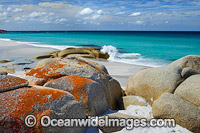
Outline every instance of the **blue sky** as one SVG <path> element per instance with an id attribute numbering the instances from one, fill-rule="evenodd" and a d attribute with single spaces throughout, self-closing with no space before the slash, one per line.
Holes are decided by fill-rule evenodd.
<path id="1" fill-rule="evenodd" d="M 0 29 L 13 30 L 155 30 L 186 31 L 200 31 L 200 0 L 0 0 Z"/>

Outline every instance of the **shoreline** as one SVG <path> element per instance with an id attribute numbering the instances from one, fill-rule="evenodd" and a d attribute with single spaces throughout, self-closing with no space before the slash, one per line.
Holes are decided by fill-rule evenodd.
<path id="1" fill-rule="evenodd" d="M 97 48 L 101 49 L 102 52 L 107 53 L 111 56 L 110 57 L 109 61 L 112 62 L 120 63 L 125 64 L 141 66 L 150 67 L 158 67 L 166 65 L 167 65 L 172 62 L 170 62 L 163 59 L 158 59 L 144 56 L 139 53 L 133 51 L 132 53 L 121 53 L 119 48 L 115 46 L 109 45 L 103 45 L 105 46 L 100 46 Z M 72 45 L 63 45 L 49 44 L 37 42 L 31 42 L 14 40 L 7 38 L 0 38 L 0 41 L 4 41 L 8 42 L 15 43 L 18 45 L 28 45 L 32 47 L 52 49 L 58 50 L 62 50 L 68 48 L 85 48 L 92 47 L 96 48 L 95 46 L 85 45 L 76 45 L 78 46 Z"/>
<path id="2" fill-rule="evenodd" d="M 0 53 L 1 59 L 14 59 L 14 62 L 5 63 L 1 63 L 0 66 L 0 67 L 5 66 L 7 66 L 10 68 L 15 68 L 15 74 L 10 74 L 13 75 L 19 76 L 21 77 L 24 73 L 23 69 L 21 68 L 27 67 L 34 68 L 39 60 L 33 60 L 32 58 L 39 55 L 44 54 L 58 50 L 58 49 L 51 48 L 47 47 L 42 47 L 32 46 L 28 44 L 15 42 L 16 41 L 2 40 L 0 39 L 1 55 Z M 145 68 L 149 68 L 146 66 L 136 65 L 123 63 L 117 62 L 113 62 L 108 60 L 88 59 L 94 62 L 104 65 L 107 69 L 109 74 L 118 81 L 123 89 L 125 89 L 128 78 L 130 76 L 134 74 L 141 69 Z M 9 65 L 14 63 L 28 63 L 26 64 L 22 66 L 8 66 Z M 27 64 L 31 61 L 33 61 L 35 61 L 33 63 L 29 64 Z M 27 59 L 31 60 L 29 61 L 27 61 L 25 60 Z"/>
<path id="3" fill-rule="evenodd" d="M 33 56 L 37 56 L 41 54 L 46 54 L 54 51 L 58 49 L 36 47 L 24 44 L 14 43 L 16 42 L 4 41 L 0 40 L 0 55 L 2 59 L 1 53 L 3 55 L 7 55 L 6 59 L 15 59 L 15 61 L 7 63 L 0 63 L 0 66 L 5 65 L 3 66 L 7 66 L 10 68 L 14 68 L 16 69 L 15 74 L 8 74 L 15 76 L 24 78 L 21 76 L 26 72 L 22 69 L 26 67 L 34 68 L 39 60 L 32 60 Z M 109 75 L 115 79 L 120 83 L 122 89 L 125 90 L 126 88 L 127 81 L 129 77 L 137 72 L 141 69 L 149 67 L 136 65 L 122 63 L 107 61 L 109 60 L 99 59 L 86 59 L 92 62 L 95 62 L 104 65 L 108 71 Z M 142 107 L 135 105 L 131 105 L 125 110 L 110 110 L 108 109 L 106 113 L 110 114 L 114 112 L 112 111 L 116 111 L 125 115 L 134 116 L 134 115 L 138 116 L 138 112 L 141 117 L 146 117 L 148 114 L 148 117 L 152 116 L 152 110 L 151 106 L 143 107 Z M 183 131 L 187 131 L 188 130 L 178 125 L 175 126 L 174 129 L 170 128 L 164 128 L 166 127 L 160 128 L 161 127 L 155 128 L 148 127 L 144 128 L 135 128 L 131 130 L 136 132 L 140 130 L 147 131 L 153 131 L 151 132 L 157 131 L 159 132 L 160 130 L 165 131 L 179 130 Z M 95 130 L 102 132 L 97 128 L 87 128 L 87 132 L 92 132 Z M 14 63 L 28 63 L 24 65 L 8 66 L 8 65 Z M 124 128 L 118 133 L 123 132 L 127 132 L 126 128 Z M 34 61 L 33 64 L 29 62 Z M 30 59 L 31 60 L 26 60 L 26 59 Z"/>

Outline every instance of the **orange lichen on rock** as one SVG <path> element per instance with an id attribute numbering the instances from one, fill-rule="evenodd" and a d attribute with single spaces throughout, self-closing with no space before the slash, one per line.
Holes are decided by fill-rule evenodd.
<path id="1" fill-rule="evenodd" d="M 87 98 L 86 99 L 87 91 L 87 85 L 88 85 L 93 81 L 90 79 L 84 78 L 79 76 L 73 75 L 69 76 L 66 77 L 66 78 L 70 84 L 72 86 L 73 90 L 68 90 L 68 92 L 69 92 L 78 100 L 76 101 L 80 101 L 81 100 L 81 96 L 82 97 L 84 101 L 82 102 L 86 102 Z"/>
<path id="2" fill-rule="evenodd" d="M 42 115 L 50 115 L 50 106 L 49 106 L 51 103 L 65 95 L 67 92 L 60 90 L 45 88 L 45 87 L 41 89 L 41 88 L 32 87 L 30 88 L 24 87 L 26 88 L 22 88 L 15 90 L 11 91 L 2 93 L 0 95 L 0 126 L 2 126 L 5 128 L 14 130 L 14 132 L 17 132 L 23 130 L 23 131 L 27 131 L 31 130 L 38 131 L 40 127 L 36 126 L 37 127 L 31 128 L 27 127 L 24 122 L 26 116 L 30 114 L 35 115 L 38 123 Z"/>
<path id="3" fill-rule="evenodd" d="M 104 73 L 103 70 L 100 69 L 100 68 L 93 65 L 91 64 L 93 63 L 81 61 L 77 61 L 79 62 L 76 64 L 81 65 L 88 65 L 86 66 L 88 69 L 88 66 L 95 68 L 96 70 L 102 72 L 100 73 Z"/>
<path id="4" fill-rule="evenodd" d="M 97 68 L 95 69 L 101 72 L 102 73 L 103 73 L 105 72 L 98 67 L 94 67 Z"/>
<path id="5" fill-rule="evenodd" d="M 30 71 L 24 74 L 27 76 L 33 76 L 39 78 L 44 78 L 55 77 L 59 77 L 61 75 L 59 71 L 59 69 L 61 69 L 65 66 L 67 65 L 65 64 L 60 63 L 62 62 L 57 61 L 41 68 L 35 68 L 30 70 Z"/>
<path id="6" fill-rule="evenodd" d="M 16 77 L 10 76 L 2 76 L 0 79 L 0 92 L 8 89 L 16 89 L 16 87 L 21 85 L 21 86 L 25 87 L 23 86 L 27 86 L 25 84 L 29 85 L 28 84 L 28 81 L 24 79 Z"/>

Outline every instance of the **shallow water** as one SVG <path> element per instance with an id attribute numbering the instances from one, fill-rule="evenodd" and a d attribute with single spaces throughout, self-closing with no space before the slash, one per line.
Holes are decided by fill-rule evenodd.
<path id="1" fill-rule="evenodd" d="M 108 52 L 110 55 L 110 61 L 120 62 L 139 65 L 152 66 L 160 66 L 168 64 L 173 61 L 187 55 L 200 55 L 200 32 L 156 32 L 136 31 L 132 32 L 124 31 L 112 31 L 96 32 L 91 32 L 10 32 L 6 34 L 0 34 L 0 38 L 9 39 L 13 41 L 18 41 L 19 43 L 28 42 L 30 45 L 46 47 L 51 47 L 59 49 L 63 49 L 67 47 L 95 47 L 101 49 L 105 52 Z"/>

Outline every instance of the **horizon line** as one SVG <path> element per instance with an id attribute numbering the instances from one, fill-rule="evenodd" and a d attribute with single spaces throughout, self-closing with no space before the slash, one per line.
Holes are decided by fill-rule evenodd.
<path id="1" fill-rule="evenodd" d="M 178 31 L 170 30 L 5 30 L 8 32 L 115 32 L 113 31 L 118 32 L 200 32 L 200 31 L 194 31 L 196 30 L 192 31 L 185 30 L 187 31 L 181 30 L 176 30 Z"/>

